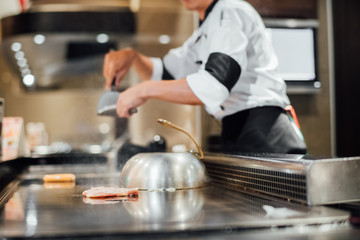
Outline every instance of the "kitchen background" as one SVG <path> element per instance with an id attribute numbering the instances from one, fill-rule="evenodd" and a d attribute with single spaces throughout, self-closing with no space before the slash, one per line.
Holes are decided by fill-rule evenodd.
<path id="1" fill-rule="evenodd" d="M 18 70 L 12 66 L 11 45 L 3 35 L 0 62 L 0 97 L 5 99 L 5 116 L 20 116 L 24 118 L 25 124 L 42 122 L 46 128 L 49 139 L 49 144 L 58 142 L 70 144 L 75 149 L 89 150 L 93 146 L 102 146 L 105 150 L 119 136 L 129 135 L 132 143 L 142 145 L 148 144 L 158 134 L 166 138 L 169 150 L 174 146 L 184 145 L 188 148 L 195 148 L 187 136 L 175 130 L 166 128 L 156 123 L 156 118 L 164 118 L 186 129 L 198 140 L 205 150 L 216 147 L 216 143 L 208 141 L 210 136 L 218 136 L 221 124 L 208 116 L 202 107 L 186 106 L 151 100 L 139 108 L 139 112 L 128 120 L 97 116 L 96 111 L 97 103 L 104 90 L 101 69 L 102 55 L 90 60 L 66 62 L 69 57 L 63 40 L 80 43 L 95 41 L 96 34 L 77 33 L 41 35 L 46 37 L 46 42 L 40 45 L 25 41 L 21 36 L 15 39 L 21 42 L 30 70 L 40 72 L 39 87 L 25 87 Z M 358 136 L 360 132 L 357 122 L 356 102 L 360 102 L 357 92 L 359 88 L 359 74 L 355 75 L 355 56 L 359 51 L 359 46 L 355 43 L 359 38 L 359 18 L 357 14 L 360 5 L 356 1 L 304 0 L 280 0 L 274 1 L 250 0 L 267 21 L 290 19 L 316 23 L 316 46 L 318 79 L 322 88 L 315 89 L 289 86 L 289 97 L 296 110 L 303 134 L 307 142 L 309 153 L 316 156 L 354 156 L 360 154 Z M 110 40 L 119 48 L 131 46 L 148 55 L 161 57 L 171 48 L 179 45 L 190 35 L 197 23 L 196 16 L 182 8 L 178 0 L 98 1 L 33 0 L 28 8 L 34 12 L 79 11 L 115 11 L 131 7 L 135 17 L 134 33 L 121 36 L 110 36 Z M 0 4 L 0 17 L 4 18 L 22 12 L 18 0 L 2 0 Z M 124 87 L 134 84 L 139 80 L 131 71 L 124 81 Z M 46 74 L 56 76 L 49 78 Z M 348 29 L 340 26 L 353 27 Z M 41 33 L 36 32 L 30 36 Z"/>

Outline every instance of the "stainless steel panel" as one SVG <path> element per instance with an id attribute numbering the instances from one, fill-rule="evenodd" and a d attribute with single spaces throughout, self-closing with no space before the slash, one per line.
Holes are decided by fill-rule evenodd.
<path id="1" fill-rule="evenodd" d="M 360 163 L 360 157 L 348 158 L 320 159 L 306 159 L 307 156 L 297 155 L 282 155 L 234 156 L 215 154 L 206 154 L 204 160 L 205 164 L 211 177 L 215 183 L 233 189 L 251 193 L 270 195 L 288 200 L 304 203 L 310 205 L 315 205 L 339 203 L 360 201 L 360 177 L 359 173 Z"/>
<path id="2" fill-rule="evenodd" d="M 359 157 L 352 157 L 354 158 L 331 159 L 316 161 L 311 164 L 308 169 L 308 202 L 313 205 L 322 204 L 326 204 L 352 202 L 360 200 L 360 161 Z"/>

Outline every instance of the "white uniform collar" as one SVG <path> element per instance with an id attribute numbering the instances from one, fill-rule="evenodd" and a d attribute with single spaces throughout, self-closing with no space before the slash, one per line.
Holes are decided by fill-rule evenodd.
<path id="1" fill-rule="evenodd" d="M 215 6 L 218 1 L 219 0 L 214 0 L 209 6 L 206 10 L 204 20 L 199 20 L 199 26 L 201 26 L 201 25 L 206 19 L 209 14 L 212 10 L 214 6 Z"/>

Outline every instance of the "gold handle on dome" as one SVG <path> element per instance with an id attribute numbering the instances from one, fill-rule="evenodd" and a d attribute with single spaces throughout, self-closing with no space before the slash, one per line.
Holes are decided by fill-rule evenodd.
<path id="1" fill-rule="evenodd" d="M 195 139 L 195 138 L 190 135 L 187 131 L 180 127 L 172 123 L 171 122 L 164 119 L 157 119 L 157 122 L 165 126 L 173 128 L 180 131 L 184 133 L 191 138 L 191 139 L 195 144 L 198 150 L 198 153 L 195 153 L 195 156 L 199 159 L 203 159 L 204 157 L 203 151 L 202 150 L 198 143 Z"/>

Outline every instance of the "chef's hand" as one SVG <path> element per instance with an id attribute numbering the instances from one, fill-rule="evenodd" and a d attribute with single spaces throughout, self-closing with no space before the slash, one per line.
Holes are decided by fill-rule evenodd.
<path id="1" fill-rule="evenodd" d="M 128 72 L 135 58 L 136 54 L 134 50 L 130 48 L 127 48 L 122 50 L 116 51 L 111 51 L 105 55 L 104 63 L 103 68 L 103 74 L 106 80 L 105 85 L 105 89 L 110 89 L 113 81 L 114 77 L 116 78 L 115 83 L 116 87 L 117 86 L 119 85 L 121 81 Z"/>
<path id="2" fill-rule="evenodd" d="M 147 82 L 144 82 L 127 89 L 120 94 L 117 103 L 117 109 L 116 107 L 117 115 L 121 118 L 127 118 L 131 116 L 136 108 L 144 104 L 147 100 L 147 98 L 143 96 L 143 92 L 146 87 Z"/>

